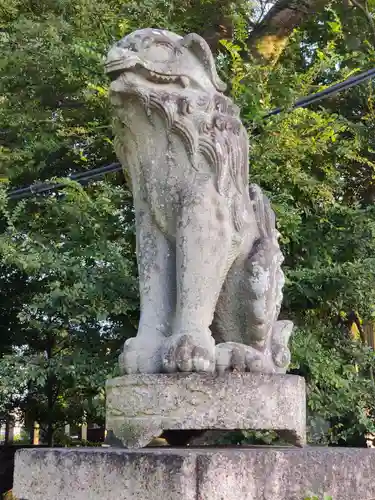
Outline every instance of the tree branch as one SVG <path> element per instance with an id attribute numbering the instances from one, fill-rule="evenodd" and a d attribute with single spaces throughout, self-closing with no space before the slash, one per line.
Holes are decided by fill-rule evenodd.
<path id="1" fill-rule="evenodd" d="M 369 24 L 371 28 L 372 32 L 373 39 L 373 43 L 375 46 L 375 24 L 374 20 L 371 15 L 368 8 L 368 4 L 367 0 L 365 0 L 363 5 L 359 0 L 351 0 L 351 3 L 363 13 Z"/>
<path id="2" fill-rule="evenodd" d="M 266 14 L 261 22 L 250 34 L 248 41 L 248 46 L 254 58 L 265 63 L 272 64 L 276 62 L 287 44 L 289 38 L 295 29 L 299 27 L 310 15 L 320 11 L 329 3 L 329 0 L 278 0 Z"/>
<path id="3" fill-rule="evenodd" d="M 260 0 L 260 4 L 261 10 L 257 20 L 256 25 L 258 25 L 263 19 L 265 15 L 267 8 L 267 2 L 265 1 Z"/>

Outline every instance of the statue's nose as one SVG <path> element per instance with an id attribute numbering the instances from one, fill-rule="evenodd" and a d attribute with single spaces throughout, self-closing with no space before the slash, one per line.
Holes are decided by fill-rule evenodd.
<path id="1" fill-rule="evenodd" d="M 126 55 L 126 50 L 118 45 L 114 45 L 110 50 L 107 55 L 107 61 L 112 61 L 120 59 Z"/>

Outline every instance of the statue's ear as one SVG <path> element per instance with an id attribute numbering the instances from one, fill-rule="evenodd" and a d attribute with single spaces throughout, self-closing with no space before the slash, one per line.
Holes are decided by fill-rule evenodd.
<path id="1" fill-rule="evenodd" d="M 217 90 L 222 92 L 226 90 L 226 85 L 219 77 L 217 73 L 214 58 L 210 49 L 206 41 L 201 37 L 195 33 L 191 33 L 184 37 L 181 42 L 181 45 L 191 50 L 198 59 L 204 66 L 208 72 L 211 80 L 213 84 Z"/>

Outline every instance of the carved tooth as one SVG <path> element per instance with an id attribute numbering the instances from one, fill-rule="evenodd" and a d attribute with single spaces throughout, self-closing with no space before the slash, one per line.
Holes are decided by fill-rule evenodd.
<path id="1" fill-rule="evenodd" d="M 183 75 L 184 76 L 180 76 L 180 81 L 182 85 L 184 88 L 188 87 L 188 86 L 190 82 L 188 77 Z"/>

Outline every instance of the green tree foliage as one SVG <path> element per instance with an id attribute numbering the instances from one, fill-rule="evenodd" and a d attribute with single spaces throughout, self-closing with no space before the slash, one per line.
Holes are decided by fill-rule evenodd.
<path id="1" fill-rule="evenodd" d="M 373 432 L 374 404 L 374 385 L 370 375 L 374 363 L 373 350 L 351 340 L 346 331 L 339 328 L 340 313 L 356 310 L 363 319 L 371 320 L 374 314 L 374 278 L 375 274 L 374 245 L 374 210 L 372 197 L 374 163 L 372 130 L 373 124 L 372 99 L 373 82 L 340 94 L 306 110 L 301 110 L 268 120 L 253 143 L 253 177 L 269 192 L 278 216 L 286 257 L 285 268 L 287 279 L 285 314 L 294 317 L 299 328 L 293 342 L 295 367 L 307 378 L 310 411 L 329 420 L 332 426 L 327 438 L 332 442 L 354 442 L 367 431 Z M 254 71 L 264 78 L 258 101 L 288 106 L 288 100 L 312 92 L 372 66 L 373 56 L 372 30 L 352 5 L 348 11 L 338 1 L 295 33 L 283 55 L 273 69 L 251 67 L 248 81 L 242 77 L 237 91 L 243 96 L 245 113 L 250 122 L 257 119 L 259 106 L 245 97 L 249 94 L 253 96 Z M 349 51 L 345 40 L 349 37 L 347 16 L 351 16 L 350 30 L 357 29 L 357 50 Z M 280 93 L 280 86 L 288 90 L 288 96 Z"/>
<path id="2" fill-rule="evenodd" d="M 5 269 L 22 269 L 29 289 L 18 315 L 23 335 L 12 355 L 3 356 L 2 382 L 5 388 L 12 387 L 19 405 L 27 410 L 29 420 L 46 423 L 50 437 L 56 425 L 79 422 L 86 418 L 102 418 L 103 387 L 105 379 L 115 366 L 118 350 L 123 338 L 135 332 L 133 324 L 129 319 L 138 306 L 132 242 L 132 227 L 127 221 L 126 190 L 102 184 L 87 191 L 80 186 L 73 184 L 64 191 L 63 199 L 59 196 L 18 204 L 17 208 L 9 207 L 4 189 L 2 193 L 2 216 L 6 225 L 0 238 L 0 249 Z"/>
<path id="3" fill-rule="evenodd" d="M 352 439 L 374 429 L 373 350 L 352 339 L 340 324 L 340 316 L 354 310 L 366 321 L 375 316 L 374 169 L 374 88 L 371 82 L 339 94 L 313 106 L 263 120 L 264 113 L 278 105 L 287 109 L 298 98 L 326 87 L 373 65 L 375 1 L 309 2 L 309 16 L 301 15 L 283 34 L 282 46 L 270 60 L 254 57 L 254 47 L 264 47 L 270 35 L 278 33 L 280 15 L 291 7 L 291 2 L 191 0 L 172 2 L 161 0 L 125 1 L 111 0 L 0 0 L 0 175 L 5 187 L 21 186 L 44 178 L 62 177 L 74 171 L 84 171 L 114 161 L 106 84 L 101 59 L 112 42 L 134 29 L 147 26 L 165 27 L 183 34 L 192 31 L 204 34 L 216 51 L 218 66 L 233 98 L 239 103 L 251 140 L 251 179 L 267 190 L 277 214 L 284 252 L 287 283 L 283 314 L 294 319 L 298 328 L 293 340 L 293 371 L 307 378 L 310 414 L 330 421 L 331 427 L 323 440 L 333 442 Z M 103 404 L 103 382 L 113 372 L 121 342 L 137 328 L 138 308 L 132 202 L 122 175 L 107 175 L 104 180 L 84 189 L 71 182 L 63 194 L 16 203 L 8 200 L 1 189 L 0 282 L 1 333 L 0 338 L 0 413 L 17 406 L 27 410 L 31 420 L 39 420 L 51 437 L 54 429 L 68 422 L 80 422 L 84 416 L 101 419 Z M 268 27 L 257 28 L 257 24 L 272 3 L 281 7 L 268 13 Z"/>
<path id="4" fill-rule="evenodd" d="M 24 203 L 7 202 L 4 189 L 1 194 L 0 278 L 3 285 L 0 294 L 2 332 L 0 336 L 0 415 L 5 416 L 13 407 L 26 410 L 28 422 L 39 421 L 51 444 L 53 432 L 66 423 L 79 423 L 83 418 L 101 421 L 103 416 L 103 388 L 105 379 L 115 372 L 117 357 L 124 339 L 135 334 L 138 317 L 138 305 L 132 201 L 122 176 L 107 175 L 105 181 L 84 189 L 74 184 L 69 185 L 62 196 L 31 199 Z M 179 32 L 189 32 L 231 8 L 227 2 L 218 10 L 213 1 L 204 1 L 205 17 L 200 17 L 201 2 L 171 3 L 162 1 L 134 2 L 78 0 L 42 1 L 0 1 L 0 103 L 0 176 L 5 187 L 23 186 L 41 179 L 66 176 L 72 172 L 88 170 L 114 161 L 107 93 L 107 82 L 103 74 L 102 59 L 110 45 L 128 32 L 141 26 L 166 26 Z"/>

